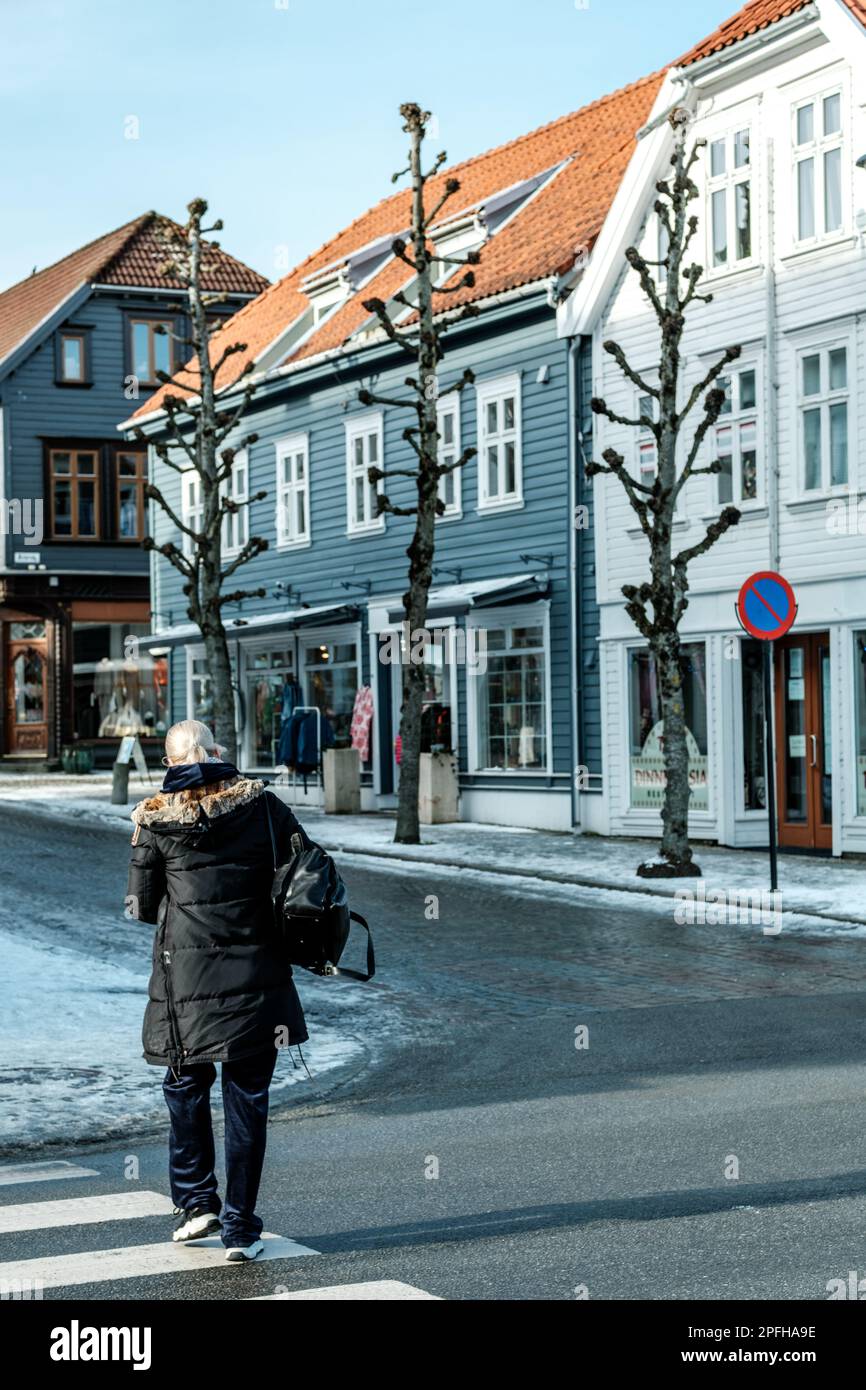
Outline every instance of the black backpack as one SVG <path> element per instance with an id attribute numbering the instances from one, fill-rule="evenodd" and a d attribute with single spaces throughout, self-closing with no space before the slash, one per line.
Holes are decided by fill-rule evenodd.
<path id="1" fill-rule="evenodd" d="M 332 858 L 318 845 L 305 850 L 301 836 L 296 833 L 290 837 L 294 857 L 287 863 L 278 865 L 276 845 L 268 797 L 266 792 L 264 798 L 274 864 L 271 898 L 276 926 L 286 946 L 290 962 L 321 976 L 343 975 L 367 982 L 375 973 L 374 947 L 368 924 L 361 915 L 349 909 L 347 890 Z M 358 923 L 367 931 L 367 974 L 347 968 L 338 969 L 338 964 L 348 939 L 352 920 Z"/>

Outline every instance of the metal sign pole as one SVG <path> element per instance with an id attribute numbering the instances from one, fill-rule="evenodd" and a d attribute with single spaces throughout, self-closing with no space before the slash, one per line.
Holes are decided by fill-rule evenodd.
<path id="1" fill-rule="evenodd" d="M 777 863 L 775 760 L 773 729 L 772 674 L 774 644 L 772 640 L 763 640 L 763 667 L 766 777 L 771 888 L 774 893 L 778 886 Z"/>

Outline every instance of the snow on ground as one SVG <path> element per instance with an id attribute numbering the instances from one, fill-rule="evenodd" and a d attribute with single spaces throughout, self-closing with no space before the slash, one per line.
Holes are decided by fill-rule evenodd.
<path id="1" fill-rule="evenodd" d="M 164 1069 L 147 1064 L 141 1055 L 141 1027 L 147 996 L 147 974 L 55 946 L 48 950 L 21 940 L 20 936 L 0 931 L 4 981 L 4 1006 L 0 1020 L 0 1149 L 15 1149 L 53 1142 L 91 1141 L 138 1132 L 164 1122 L 166 1114 L 161 1088 Z M 279 1058 L 271 1093 L 275 1105 L 299 1084 L 315 1099 L 329 1072 L 362 1061 L 369 1050 L 354 1033 L 365 1007 L 360 987 L 339 981 L 326 999 L 320 998 L 325 982 L 313 982 L 321 994 L 312 1000 L 304 978 L 297 981 L 306 1007 L 311 1041 L 301 1048 L 312 1078 L 311 1082 L 294 1047 Z M 220 1110 L 219 1082 L 213 1089 L 214 1110 Z M 352 1032 L 347 1032 L 342 1016 L 350 1013 Z"/>
<path id="2" fill-rule="evenodd" d="M 703 880 L 638 880 L 635 869 L 657 849 L 657 842 L 553 832 L 464 822 L 423 827 L 421 845 L 394 845 L 394 818 L 384 814 L 330 816 L 305 808 L 297 812 L 313 838 L 332 852 L 340 851 L 396 861 L 490 871 L 510 876 L 515 883 L 550 881 L 629 894 L 632 901 L 670 899 L 682 890 L 723 894 L 726 900 L 752 895 L 756 904 L 769 888 L 768 854 L 762 850 L 734 850 L 712 846 L 696 846 L 694 852 L 703 873 Z M 781 912 L 785 930 L 796 921 L 809 918 L 823 930 L 849 931 L 866 924 L 866 865 L 858 860 L 779 854 L 780 897 L 774 906 Z M 0 777 L 0 800 L 11 798 L 35 811 L 90 820 L 128 830 L 131 804 L 152 789 L 142 782 L 132 783 L 130 808 L 110 805 L 108 777 L 12 776 Z"/>

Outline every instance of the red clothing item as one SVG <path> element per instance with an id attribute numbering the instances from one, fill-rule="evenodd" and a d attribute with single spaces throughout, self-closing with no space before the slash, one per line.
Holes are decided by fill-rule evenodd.
<path id="1" fill-rule="evenodd" d="M 363 686 L 357 691 L 354 703 L 351 727 L 351 746 L 359 752 L 361 762 L 365 762 L 369 759 L 370 741 L 370 731 L 373 714 L 373 693 L 370 686 Z"/>

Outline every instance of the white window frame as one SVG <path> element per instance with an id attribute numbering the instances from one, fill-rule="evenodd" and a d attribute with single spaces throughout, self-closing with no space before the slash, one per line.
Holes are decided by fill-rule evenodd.
<path id="1" fill-rule="evenodd" d="M 813 342 L 799 342 L 795 352 L 795 374 L 798 475 L 798 495 L 805 500 L 848 492 L 852 477 L 856 479 L 856 452 L 855 385 L 853 374 L 855 359 L 855 340 L 853 328 Z M 830 482 L 831 446 L 830 407 L 842 403 L 847 405 L 847 476 L 843 482 Z M 820 415 L 821 481 L 817 488 L 806 488 L 805 411 L 819 409 Z M 846 384 L 844 388 L 831 389 L 829 381 L 830 352 L 842 348 L 846 351 Z M 819 356 L 820 392 L 806 396 L 803 390 L 803 370 L 804 358 Z"/>
<path id="2" fill-rule="evenodd" d="M 521 378 L 519 371 L 477 383 L 476 388 L 478 451 L 478 511 L 487 513 L 518 509 L 524 506 L 523 486 Z M 488 492 L 487 483 L 489 473 L 487 451 L 490 447 L 502 448 L 508 444 L 514 444 L 514 491 L 508 494 L 500 493 L 492 495 Z M 514 426 L 508 429 L 498 428 L 494 436 L 487 433 L 487 407 L 494 402 L 498 403 L 497 416 L 498 423 L 502 402 L 511 396 L 514 402 Z M 497 471 L 501 478 L 501 464 Z"/>
<path id="3" fill-rule="evenodd" d="M 731 407 L 729 411 L 720 414 L 712 430 L 710 463 L 722 456 L 719 441 L 719 431 L 729 429 L 731 433 L 731 476 L 732 498 L 723 500 L 720 496 L 720 475 L 714 475 L 716 506 L 732 505 L 743 511 L 753 510 L 764 505 L 763 412 L 763 382 L 760 358 L 738 358 L 712 385 L 717 388 L 724 382 L 728 382 L 728 391 L 733 384 L 733 395 L 729 396 Z M 756 490 L 753 499 L 742 496 L 742 429 L 754 420 L 755 433 L 754 448 L 756 456 Z M 755 376 L 755 405 L 744 409 L 741 404 L 741 375 L 752 372 Z"/>
<path id="4" fill-rule="evenodd" d="M 792 160 L 791 172 L 792 242 L 797 250 L 825 244 L 846 235 L 850 221 L 850 191 L 846 200 L 847 177 L 846 162 L 846 116 L 848 108 L 846 83 L 840 81 L 815 93 L 805 93 L 792 103 L 790 112 Z M 838 148 L 840 152 L 840 225 L 828 230 L 825 224 L 825 156 Z M 812 194 L 814 232 L 810 235 L 800 237 L 799 165 L 812 159 L 813 169 Z M 834 96 L 839 96 L 840 112 L 839 130 L 829 135 L 823 134 L 823 114 L 825 101 Z M 798 112 L 811 105 L 813 109 L 813 139 L 798 144 Z"/>
<path id="5" fill-rule="evenodd" d="M 247 449 L 236 450 L 232 463 L 231 475 L 220 484 L 220 497 L 227 496 L 233 501 L 246 503 L 238 512 L 224 515 L 222 519 L 222 555 L 229 558 L 238 555 L 247 543 L 249 536 L 249 458 Z M 242 474 L 242 486 L 238 481 Z"/>
<path id="6" fill-rule="evenodd" d="M 346 458 L 347 519 L 347 535 L 352 536 L 379 532 L 385 529 L 385 512 L 376 517 L 373 503 L 375 496 L 382 491 L 382 479 L 375 488 L 367 480 L 367 470 L 371 465 L 384 471 L 383 412 L 375 411 L 357 415 L 345 422 Z M 354 509 L 355 493 L 355 481 L 358 476 L 363 476 L 365 485 L 365 498 L 369 503 L 369 514 L 359 521 Z M 377 459 L 370 461 L 368 447 L 364 447 L 364 461 L 362 467 L 358 469 L 354 459 L 356 440 L 372 438 L 377 440 Z"/>
<path id="7" fill-rule="evenodd" d="M 722 127 L 712 128 L 706 132 L 706 181 L 705 212 L 706 240 L 705 261 L 708 276 L 720 276 L 753 266 L 756 260 L 756 244 L 757 222 L 755 214 L 755 200 L 756 182 L 753 158 L 756 147 L 754 111 L 743 111 L 741 118 Z M 744 183 L 749 184 L 749 253 L 741 257 L 736 256 L 737 231 L 736 218 L 737 201 L 736 188 Z M 714 224 L 713 213 L 714 195 L 725 194 L 725 226 L 727 257 L 723 262 L 714 263 Z M 712 145 L 723 141 L 725 153 L 725 172 L 718 175 L 712 175 Z M 748 136 L 749 162 L 736 166 L 736 137 L 743 132 Z"/>
<path id="8" fill-rule="evenodd" d="M 542 650 L 545 658 L 545 675 L 544 684 L 546 763 L 544 767 L 520 769 L 484 767 L 480 765 L 479 673 L 468 665 L 466 678 L 467 692 L 467 736 L 469 763 L 472 775 L 496 778 L 511 777 L 528 778 L 553 776 L 553 750 L 552 687 L 550 629 L 550 604 L 547 599 L 534 604 L 498 609 L 483 609 L 472 612 L 466 617 L 467 638 L 470 629 L 483 628 L 487 630 L 518 627 L 543 626 Z"/>
<path id="9" fill-rule="evenodd" d="M 196 531 L 201 529 L 203 513 L 203 503 L 201 487 L 201 477 L 197 469 L 190 467 L 185 469 L 181 477 L 181 519 L 185 525 Z M 193 541 L 184 531 L 182 535 L 182 549 L 185 556 L 190 559 L 194 552 Z"/>
<path id="10" fill-rule="evenodd" d="M 439 433 L 438 450 L 439 461 L 443 464 L 452 463 L 461 456 L 461 392 L 452 391 L 437 402 L 437 428 Z M 437 518 L 440 522 L 457 519 L 462 516 L 462 481 L 461 476 L 463 469 L 462 465 L 439 479 L 439 497 L 444 501 L 445 486 L 450 478 L 453 494 L 453 500 Z M 443 421 L 446 415 L 450 415 L 454 422 L 452 443 L 446 445 L 444 441 Z"/>
<path id="11" fill-rule="evenodd" d="M 305 432 L 291 435 L 277 441 L 275 447 L 276 489 L 275 525 L 277 550 L 292 550 L 308 548 L 311 544 L 309 434 Z M 306 527 L 301 532 L 296 525 L 297 513 L 296 500 L 298 496 L 302 497 Z M 292 479 L 287 482 L 284 476 L 286 460 L 292 460 Z M 296 475 L 298 458 L 303 461 L 303 479 L 299 482 Z"/>

